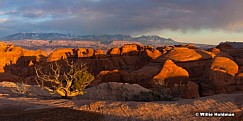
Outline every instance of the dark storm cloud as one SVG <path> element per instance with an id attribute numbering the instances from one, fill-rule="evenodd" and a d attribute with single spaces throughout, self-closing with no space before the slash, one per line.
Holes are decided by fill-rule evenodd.
<path id="1" fill-rule="evenodd" d="M 1 33 L 12 32 L 30 32 L 34 31 L 51 32 L 51 31 L 58 32 L 67 32 L 81 34 L 93 34 L 116 33 L 124 33 L 126 34 L 143 32 L 157 29 L 186 30 L 213 29 L 236 31 L 243 29 L 243 14 L 241 14 L 241 6 L 243 6 L 243 2 L 239 0 L 160 0 L 67 0 L 0 0 L 0 18 L 8 20 L 0 23 L 0 27 L 4 25 L 1 29 Z"/>

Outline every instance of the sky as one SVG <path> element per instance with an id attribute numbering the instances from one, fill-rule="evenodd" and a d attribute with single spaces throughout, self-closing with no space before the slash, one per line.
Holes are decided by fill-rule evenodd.
<path id="1" fill-rule="evenodd" d="M 173 39 L 180 42 L 186 42 L 210 44 L 217 44 L 223 41 L 232 41 L 243 42 L 243 16 L 242 12 L 243 0 L 0 0 L 0 37 L 21 32 L 49 32 L 68 33 L 80 35 L 84 35 L 119 34 L 125 34 L 134 36 L 147 35 L 158 35 L 162 37 Z"/>

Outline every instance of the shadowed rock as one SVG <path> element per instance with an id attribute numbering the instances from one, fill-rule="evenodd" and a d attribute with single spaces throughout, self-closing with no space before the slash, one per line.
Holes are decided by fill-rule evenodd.
<path id="1" fill-rule="evenodd" d="M 153 99 L 152 93 L 151 93 L 152 91 L 141 86 L 137 84 L 120 83 L 114 82 L 110 82 L 106 83 L 103 83 L 98 85 L 94 87 L 89 88 L 85 90 L 87 93 L 81 96 L 79 96 L 77 97 L 81 99 L 96 100 L 117 100 L 124 101 L 129 100 L 148 101 Z M 147 95 L 146 97 L 141 97 L 139 100 L 139 96 L 143 93 Z"/>
<path id="2" fill-rule="evenodd" d="M 224 57 L 215 57 L 212 64 L 210 70 L 207 70 L 207 71 L 204 78 L 202 79 L 200 83 L 201 85 L 201 94 L 204 96 L 206 96 L 220 93 L 224 93 L 228 92 L 228 93 L 236 91 L 235 79 L 234 78 L 235 74 L 238 73 L 238 65 L 232 60 L 228 58 Z"/>

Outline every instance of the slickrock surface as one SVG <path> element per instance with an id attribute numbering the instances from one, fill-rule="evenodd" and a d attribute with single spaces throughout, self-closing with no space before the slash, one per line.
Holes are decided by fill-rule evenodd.
<path id="1" fill-rule="evenodd" d="M 45 121 L 50 120 L 54 121 L 61 120 L 73 120 L 82 121 L 86 120 L 95 121 L 97 120 L 104 121 L 165 121 L 172 120 L 177 121 L 198 120 L 213 121 L 217 121 L 229 118 L 228 120 L 234 120 L 238 121 L 243 120 L 242 114 L 243 108 L 243 93 L 235 94 L 222 94 L 194 99 L 181 99 L 178 101 L 172 101 L 170 102 L 166 101 L 146 102 L 124 101 L 119 101 L 105 100 L 101 101 L 97 100 L 87 100 L 75 98 L 71 99 L 65 99 L 51 98 L 47 95 L 49 94 L 39 93 L 42 90 L 36 91 L 30 91 L 31 94 L 25 96 L 20 96 L 14 95 L 11 91 L 16 84 L 9 82 L 2 82 L 0 85 L 0 117 L 1 121 L 25 121 L 40 120 Z M 198 117 L 194 115 L 198 112 L 235 112 L 236 116 L 234 117 Z M 31 88 L 37 88 L 36 86 Z"/>
<path id="2" fill-rule="evenodd" d="M 114 82 L 111 82 L 107 83 L 103 83 L 99 85 L 86 89 L 85 94 L 81 96 L 77 96 L 77 98 L 81 99 L 94 100 L 116 100 L 120 101 L 129 100 L 127 101 L 141 100 L 145 101 L 146 100 L 152 100 L 149 98 L 153 97 L 152 92 L 152 91 L 141 86 L 137 84 L 121 83 Z M 142 94 L 143 92 L 143 96 Z"/>
<path id="3" fill-rule="evenodd" d="M 214 54 L 209 52 L 204 51 L 197 49 L 191 49 L 184 47 L 178 47 L 173 49 L 162 57 L 172 60 L 176 62 L 180 62 L 193 61 L 200 60 L 209 59 L 214 57 Z"/>
<path id="4" fill-rule="evenodd" d="M 35 98 L 13 97 L 0 97 L 0 112 L 2 112 L 0 115 L 0 119 L 14 119 L 15 121 L 19 121 L 24 120 L 29 118 L 34 119 L 59 119 L 62 117 L 68 117 L 75 120 L 80 120 L 85 117 L 89 120 L 95 119 L 99 119 L 105 121 L 122 120 L 135 120 L 139 121 L 144 120 L 148 121 L 155 120 L 161 121 L 174 120 L 176 121 L 193 120 L 219 121 L 222 117 L 196 117 L 195 114 L 197 112 L 239 112 L 243 110 L 242 98 L 243 94 L 233 94 L 229 95 L 225 94 L 221 94 L 219 95 L 213 96 L 195 99 L 175 101 L 173 102 L 167 102 L 163 101 L 159 102 L 135 102 L 131 101 L 127 102 L 109 101 L 99 101 L 81 100 L 74 99 L 70 100 L 58 99 L 43 99 Z M 64 107 L 61 109 L 56 107 Z M 82 111 L 89 111 L 86 113 Z"/>

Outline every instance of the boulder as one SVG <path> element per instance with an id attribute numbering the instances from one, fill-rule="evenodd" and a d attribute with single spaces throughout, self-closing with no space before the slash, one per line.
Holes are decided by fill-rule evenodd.
<path id="1" fill-rule="evenodd" d="M 216 48 L 211 48 L 209 49 L 208 50 L 208 51 L 214 53 L 216 55 L 220 53 L 221 52 L 220 49 Z"/>
<path id="2" fill-rule="evenodd" d="M 93 49 L 91 48 L 77 48 L 79 49 L 71 48 L 59 48 L 55 50 L 49 55 L 49 56 L 47 60 L 49 61 L 47 62 L 50 62 L 64 59 L 71 58 L 77 59 L 78 58 L 92 57 L 94 53 Z"/>
<path id="3" fill-rule="evenodd" d="M 243 59 L 243 48 L 238 49 L 234 48 L 235 49 L 229 49 L 222 51 L 226 53 L 235 59 Z"/>
<path id="4" fill-rule="evenodd" d="M 154 76 L 160 72 L 162 64 L 152 63 L 150 63 L 146 65 L 139 69 L 135 71 L 132 71 L 131 74 L 131 83 L 136 84 L 138 84 L 142 86 L 147 88 L 151 88 L 152 87 L 151 82 L 150 80 L 153 79 Z"/>
<path id="5" fill-rule="evenodd" d="M 30 97 L 39 97 L 37 98 L 43 97 L 47 98 L 50 97 L 48 98 L 59 97 L 59 98 L 61 97 L 57 94 L 49 94 L 51 93 L 44 89 L 43 89 L 37 85 L 29 85 L 24 83 L 18 82 L 17 83 L 13 82 L 3 81 L 4 82 L 0 82 L 0 93 L 3 94 L 11 95 L 16 96 L 22 95 L 22 96 L 24 95 Z M 25 87 L 26 93 L 24 94 L 19 93 L 15 92 L 12 91 L 14 90 L 19 86 Z"/>
<path id="6" fill-rule="evenodd" d="M 87 92 L 83 95 L 76 98 L 91 100 L 105 100 L 122 101 L 126 101 L 130 100 L 135 101 L 133 100 L 140 101 L 148 101 L 152 99 L 153 97 L 151 91 L 152 93 L 152 91 L 141 86 L 137 84 L 121 83 L 114 82 L 110 82 L 108 83 L 103 83 L 99 85 L 89 88 L 88 88 L 84 91 Z"/>
<path id="7" fill-rule="evenodd" d="M 11 73 L 0 73 L 0 81 L 4 81 L 15 82 L 19 82 L 24 80 L 24 79 L 18 76 L 10 74 Z"/>
<path id="8" fill-rule="evenodd" d="M 235 91 L 236 89 L 237 88 L 233 85 L 236 83 L 234 77 L 237 72 L 238 74 L 238 65 L 232 60 L 226 57 L 215 57 L 212 64 L 210 70 L 207 70 L 207 71 L 204 78 L 202 79 L 200 83 L 201 87 L 201 95 L 203 96 L 207 96 L 222 93 L 231 93 Z"/>
<path id="9" fill-rule="evenodd" d="M 235 76 L 235 80 L 237 85 L 243 85 L 243 73 L 240 73 Z"/>
<path id="10" fill-rule="evenodd" d="M 31 61 L 35 61 L 40 62 L 40 61 L 45 62 L 47 57 L 47 53 L 45 51 L 41 50 L 37 49 L 39 50 L 24 50 L 23 54 L 24 58 L 25 56 L 27 60 Z M 31 59 L 29 58 L 27 57 L 31 57 Z M 34 60 L 32 59 L 35 58 Z"/>
<path id="11" fill-rule="evenodd" d="M 163 54 L 158 50 L 151 50 L 147 49 L 145 50 L 146 56 L 147 56 L 151 59 L 155 59 Z"/>
<path id="12" fill-rule="evenodd" d="M 239 58 L 235 59 L 235 62 L 238 64 L 236 65 L 243 66 L 243 58 Z"/>
<path id="13" fill-rule="evenodd" d="M 189 49 L 199 49 L 193 44 L 181 44 L 179 45 L 175 45 L 175 47 L 185 47 Z"/>
<path id="14" fill-rule="evenodd" d="M 120 55 L 121 51 L 120 53 L 120 48 L 116 47 L 113 48 L 109 49 L 111 50 L 108 50 L 107 54 L 111 56 L 116 56 Z"/>
<path id="15" fill-rule="evenodd" d="M 177 65 L 185 69 L 189 74 L 189 80 L 194 82 L 198 83 L 205 74 L 211 67 L 212 61 L 212 59 L 208 59 L 206 60 L 193 61 L 185 62 L 180 62 L 174 63 Z"/>
<path id="16" fill-rule="evenodd" d="M 223 50 L 232 49 L 234 47 L 230 45 L 230 44 L 226 42 L 222 42 L 217 46 L 215 47 L 219 49 L 222 51 Z"/>
<path id="17" fill-rule="evenodd" d="M 97 75 L 95 80 L 93 81 L 91 85 L 93 86 L 97 85 L 101 83 L 112 82 L 118 82 L 122 83 L 120 82 L 124 83 L 129 82 L 130 79 L 129 78 L 130 76 L 128 72 L 121 70 L 114 70 L 110 71 L 102 71 Z"/>
<path id="18" fill-rule="evenodd" d="M 130 71 L 135 70 L 135 69 L 137 65 L 137 63 L 139 60 L 138 56 L 120 56 L 118 57 L 111 57 L 110 60 L 112 60 L 112 64 L 116 67 L 118 68 L 116 69 L 124 70 L 128 70 Z"/>
<path id="19" fill-rule="evenodd" d="M 155 60 L 159 61 L 164 58 L 169 59 L 175 62 L 180 62 L 195 61 L 200 60 L 211 59 L 215 56 L 214 54 L 207 51 L 196 49 L 191 49 L 184 47 L 175 47 L 175 48 L 167 52 L 167 53 L 160 57 Z"/>
<path id="20" fill-rule="evenodd" d="M 94 50 L 91 48 L 86 48 L 88 49 L 84 48 L 79 48 L 79 49 L 78 53 L 79 52 L 78 56 L 79 58 L 88 57 L 92 57 L 94 53 Z"/>
<path id="21" fill-rule="evenodd" d="M 94 51 L 94 55 L 92 55 L 96 58 L 105 58 L 106 56 L 106 55 L 101 49 L 97 49 Z"/>
<path id="22" fill-rule="evenodd" d="M 0 72 L 4 72 L 5 71 L 4 68 L 5 67 L 9 65 L 17 64 L 18 63 L 20 65 L 25 65 L 26 62 L 31 61 L 39 61 L 44 58 L 47 54 L 43 51 L 39 50 L 35 51 L 31 50 L 27 50 L 20 47 L 16 47 L 13 45 L 12 44 L 0 43 Z M 33 59 L 30 59 L 31 58 Z M 28 64 L 27 65 L 28 67 Z"/>
<path id="23" fill-rule="evenodd" d="M 121 55 L 138 56 L 139 50 L 140 50 L 140 46 L 136 44 L 126 44 L 122 46 L 121 49 Z"/>
<path id="24" fill-rule="evenodd" d="M 216 57 L 226 57 L 232 60 L 234 59 L 232 56 L 225 52 L 221 51 L 219 54 L 218 53 Z"/>
<path id="25" fill-rule="evenodd" d="M 199 88 L 198 84 L 197 84 L 194 82 L 188 81 L 187 86 L 186 84 L 186 88 L 184 92 L 182 97 L 187 99 L 196 98 L 200 97 L 199 92 Z"/>
<path id="26" fill-rule="evenodd" d="M 174 87 L 176 85 L 181 86 L 179 85 L 187 84 L 187 83 L 189 76 L 188 72 L 184 69 L 183 68 L 178 66 L 171 60 L 166 60 L 163 66 L 160 71 L 157 75 L 155 75 L 151 81 L 152 84 L 161 86 Z"/>
<path id="27" fill-rule="evenodd" d="M 167 45 L 163 47 L 157 47 L 156 50 L 158 50 L 163 54 L 164 54 L 174 49 L 176 47 L 174 46 L 167 46 Z"/>
<path id="28" fill-rule="evenodd" d="M 73 53 L 73 49 L 71 48 L 58 48 L 60 49 L 55 49 L 49 56 L 47 60 L 49 61 L 47 62 L 55 61 L 63 59 L 67 59 L 66 58 L 71 56 L 71 55 L 75 57 L 75 55 Z M 76 56 L 77 58 L 77 55 Z"/>
<path id="29" fill-rule="evenodd" d="M 216 59 L 215 57 L 211 66 L 211 70 L 216 70 L 224 72 L 229 74 L 233 76 L 235 76 L 236 73 L 238 73 L 238 65 L 232 60 L 226 57 L 216 57 Z"/>

